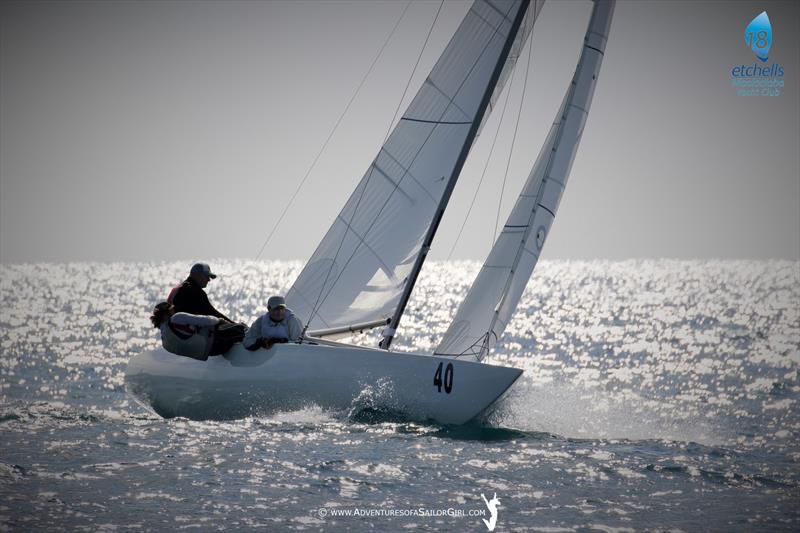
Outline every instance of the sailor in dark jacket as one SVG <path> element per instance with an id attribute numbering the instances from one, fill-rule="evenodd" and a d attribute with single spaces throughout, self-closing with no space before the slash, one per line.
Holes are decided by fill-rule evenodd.
<path id="1" fill-rule="evenodd" d="M 210 280 L 216 278 L 216 275 L 212 273 L 208 264 L 202 263 L 196 263 L 191 268 L 189 277 L 180 285 L 174 288 L 168 297 L 168 301 L 175 306 L 175 312 L 182 312 L 197 315 L 208 315 L 217 317 L 232 323 L 233 321 L 213 307 L 210 303 L 204 289 Z"/>

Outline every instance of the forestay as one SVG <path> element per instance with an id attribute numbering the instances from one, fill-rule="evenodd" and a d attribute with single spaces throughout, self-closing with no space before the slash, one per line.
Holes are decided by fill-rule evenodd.
<path id="1" fill-rule="evenodd" d="M 472 141 L 469 134 L 475 121 L 482 121 L 486 95 L 500 62 L 505 61 L 499 80 L 506 79 L 541 7 L 541 2 L 535 4 L 520 32 L 515 37 L 509 33 L 529 4 L 520 0 L 478 0 L 473 5 L 429 75 L 286 296 L 287 303 L 312 330 L 338 328 L 388 317 L 394 312 L 420 250 L 422 242 L 450 180 L 457 178 L 457 161 L 464 146 Z M 510 37 L 516 40 L 511 49 L 518 52 L 506 58 L 502 55 Z M 500 91 L 498 84 L 492 95 Z"/>
<path id="2" fill-rule="evenodd" d="M 614 0 L 596 0 L 577 69 L 543 147 L 501 233 L 435 353 L 439 355 L 465 355 L 479 360 L 490 351 L 505 329 L 516 307 L 538 259 L 559 205 L 581 137 L 590 106 L 607 39 L 614 7 Z"/>

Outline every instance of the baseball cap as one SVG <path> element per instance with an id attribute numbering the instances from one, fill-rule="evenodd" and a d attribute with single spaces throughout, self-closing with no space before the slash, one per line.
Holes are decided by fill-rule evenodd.
<path id="1" fill-rule="evenodd" d="M 217 276 L 211 272 L 209 265 L 205 263 L 196 263 L 191 267 L 190 274 L 195 274 L 199 273 L 204 275 L 212 279 L 216 278 Z"/>
<path id="2" fill-rule="evenodd" d="M 277 307 L 286 307 L 285 298 L 282 296 L 273 296 L 269 298 L 267 305 L 269 309 L 273 309 Z"/>

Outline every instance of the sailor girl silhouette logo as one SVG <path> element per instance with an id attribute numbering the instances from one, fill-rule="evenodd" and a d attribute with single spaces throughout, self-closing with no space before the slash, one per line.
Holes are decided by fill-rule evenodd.
<path id="1" fill-rule="evenodd" d="M 495 528 L 497 523 L 498 511 L 497 507 L 501 504 L 495 492 L 493 499 L 489 500 L 486 499 L 483 493 L 480 494 L 491 514 L 490 520 L 482 519 L 487 528 L 491 533 Z"/>
<path id="2" fill-rule="evenodd" d="M 769 18 L 766 11 L 763 11 L 748 24 L 745 30 L 744 38 L 748 46 L 755 54 L 760 61 L 765 62 L 768 60 L 768 55 L 772 40 L 772 30 Z"/>

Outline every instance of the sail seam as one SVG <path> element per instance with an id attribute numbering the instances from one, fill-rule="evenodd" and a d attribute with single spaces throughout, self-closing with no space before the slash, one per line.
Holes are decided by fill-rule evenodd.
<path id="1" fill-rule="evenodd" d="M 573 104 L 571 104 L 570 107 L 577 109 L 588 115 L 588 111 L 584 108 L 580 106 Z"/>
<path id="2" fill-rule="evenodd" d="M 382 168 L 378 166 L 377 162 L 373 162 L 373 168 L 390 183 L 395 186 L 398 191 L 404 196 L 405 196 L 408 201 L 413 204 L 413 198 L 401 188 L 398 183 L 393 180 Z"/>
<path id="3" fill-rule="evenodd" d="M 502 12 L 501 10 L 493 5 L 490 0 L 486 0 L 485 3 L 489 8 L 493 10 L 505 20 L 509 22 L 514 22 L 509 18 L 508 18 L 507 14 Z M 473 8 L 469 11 L 474 12 Z"/>
<path id="4" fill-rule="evenodd" d="M 437 204 L 436 200 L 432 194 L 428 190 L 424 185 L 414 174 L 410 172 L 410 169 L 404 166 L 402 162 L 393 155 L 383 146 L 380 151 L 385 154 L 401 168 L 407 176 L 411 178 L 429 197 L 434 204 Z"/>
<path id="5" fill-rule="evenodd" d="M 304 295 L 300 290 L 293 288 L 294 292 L 299 296 L 311 307 L 311 300 Z M 322 317 L 318 310 L 314 315 L 322 322 L 323 322 L 326 327 L 330 327 L 326 320 Z"/>
<path id="6" fill-rule="evenodd" d="M 373 248 L 367 243 L 363 237 L 359 234 L 339 215 L 336 217 L 345 224 L 346 229 L 359 239 L 359 243 L 369 250 L 376 258 L 381 266 L 386 272 L 392 281 L 396 282 L 397 281 L 391 270 Z M 351 258 L 355 255 L 355 249 Z"/>
<path id="7" fill-rule="evenodd" d="M 495 34 L 501 35 L 504 39 L 508 36 L 501 31 L 500 32 L 500 27 L 503 23 L 501 25 L 496 27 L 483 16 L 475 11 L 471 9 L 470 12 L 477 18 L 484 23 L 495 32 Z M 497 9 L 487 2 L 485 4 L 493 9 Z M 508 21 L 511 19 L 504 18 Z"/>
<path id="8" fill-rule="evenodd" d="M 593 35 L 597 36 L 603 40 L 603 41 L 607 41 L 607 37 L 604 35 L 598 32 L 594 31 L 591 31 L 587 33 L 586 37 L 587 39 L 589 35 Z"/>
<path id="9" fill-rule="evenodd" d="M 457 104 L 455 102 L 451 96 L 447 94 L 444 90 L 437 86 L 429 76 L 424 82 L 432 87 L 444 97 L 445 97 L 452 106 L 460 112 L 465 117 L 469 119 L 470 118 L 469 114 L 465 111 Z M 470 123 L 474 120 L 470 119 Z M 447 109 L 445 109 L 446 114 Z M 444 116 L 444 113 L 441 115 Z M 474 64 L 473 67 L 474 70 Z"/>

